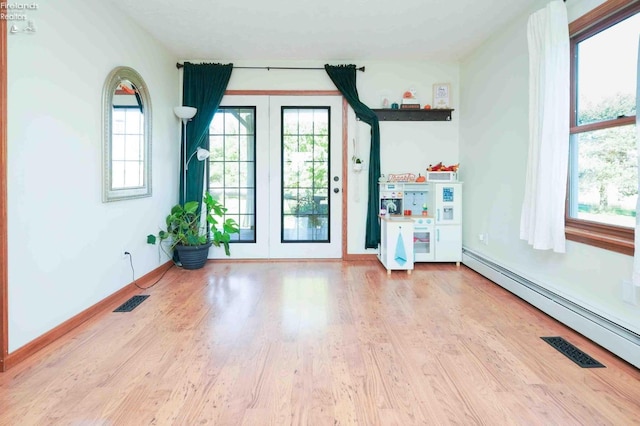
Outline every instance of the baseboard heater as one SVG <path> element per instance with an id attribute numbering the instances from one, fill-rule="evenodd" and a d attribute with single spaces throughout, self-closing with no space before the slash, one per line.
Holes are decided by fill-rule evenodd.
<path id="1" fill-rule="evenodd" d="M 593 341 L 636 367 L 640 369 L 640 335 L 596 313 L 521 276 L 469 249 L 463 247 L 463 263 L 467 266 L 559 321 Z"/>

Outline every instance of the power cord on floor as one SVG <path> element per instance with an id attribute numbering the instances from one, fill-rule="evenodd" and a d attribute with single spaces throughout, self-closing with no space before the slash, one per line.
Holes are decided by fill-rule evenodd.
<path id="1" fill-rule="evenodd" d="M 131 267 L 132 271 L 132 278 L 134 285 L 140 289 L 146 290 L 156 285 L 165 275 L 170 269 L 172 269 L 175 264 L 176 263 L 172 263 L 170 267 L 165 270 L 162 274 L 154 283 L 149 286 L 145 287 L 141 287 L 137 282 L 135 278 L 135 273 L 131 253 L 125 251 L 124 254 L 125 255 L 129 257 Z"/>

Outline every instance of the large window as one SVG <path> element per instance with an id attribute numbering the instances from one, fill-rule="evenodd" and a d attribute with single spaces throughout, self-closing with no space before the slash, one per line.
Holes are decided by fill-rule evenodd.
<path id="1" fill-rule="evenodd" d="M 567 213 L 567 238 L 633 255 L 633 230 L 635 226 L 636 204 L 638 193 L 638 165 L 635 124 L 638 45 L 640 22 L 640 2 L 630 6 L 630 0 L 624 7 L 616 11 L 605 11 L 601 9 L 581 20 L 578 27 L 571 27 L 572 72 L 571 127 L 568 204 Z"/>
<path id="2" fill-rule="evenodd" d="M 240 226 L 240 233 L 231 235 L 232 242 L 256 242 L 256 214 L 255 207 L 256 191 L 255 172 L 256 168 L 255 155 L 256 142 L 255 123 L 256 111 L 254 107 L 220 107 L 214 116 L 209 128 L 210 138 L 209 177 L 208 188 L 212 195 L 225 205 L 228 210 L 224 219 L 233 218 Z"/>

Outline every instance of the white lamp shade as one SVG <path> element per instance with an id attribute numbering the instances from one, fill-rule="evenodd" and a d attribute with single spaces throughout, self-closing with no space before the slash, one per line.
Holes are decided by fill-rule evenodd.
<path id="1" fill-rule="evenodd" d="M 196 115 L 197 109 L 193 107 L 185 106 L 177 106 L 179 107 L 174 107 L 174 112 L 176 116 L 183 120 L 187 120 L 192 118 Z"/>
<path id="2" fill-rule="evenodd" d="M 210 152 L 204 148 L 198 147 L 196 152 L 196 156 L 199 161 L 202 161 L 206 159 L 210 156 Z"/>

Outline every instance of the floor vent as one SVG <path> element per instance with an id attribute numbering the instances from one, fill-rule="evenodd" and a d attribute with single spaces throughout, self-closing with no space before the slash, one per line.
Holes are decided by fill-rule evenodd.
<path id="1" fill-rule="evenodd" d="M 541 337 L 541 338 L 581 367 L 584 368 L 606 368 L 605 366 L 570 343 L 561 337 Z"/>
<path id="2" fill-rule="evenodd" d="M 112 312 L 129 312 L 133 310 L 147 298 L 150 296 L 148 295 L 137 295 L 132 297 Z"/>

